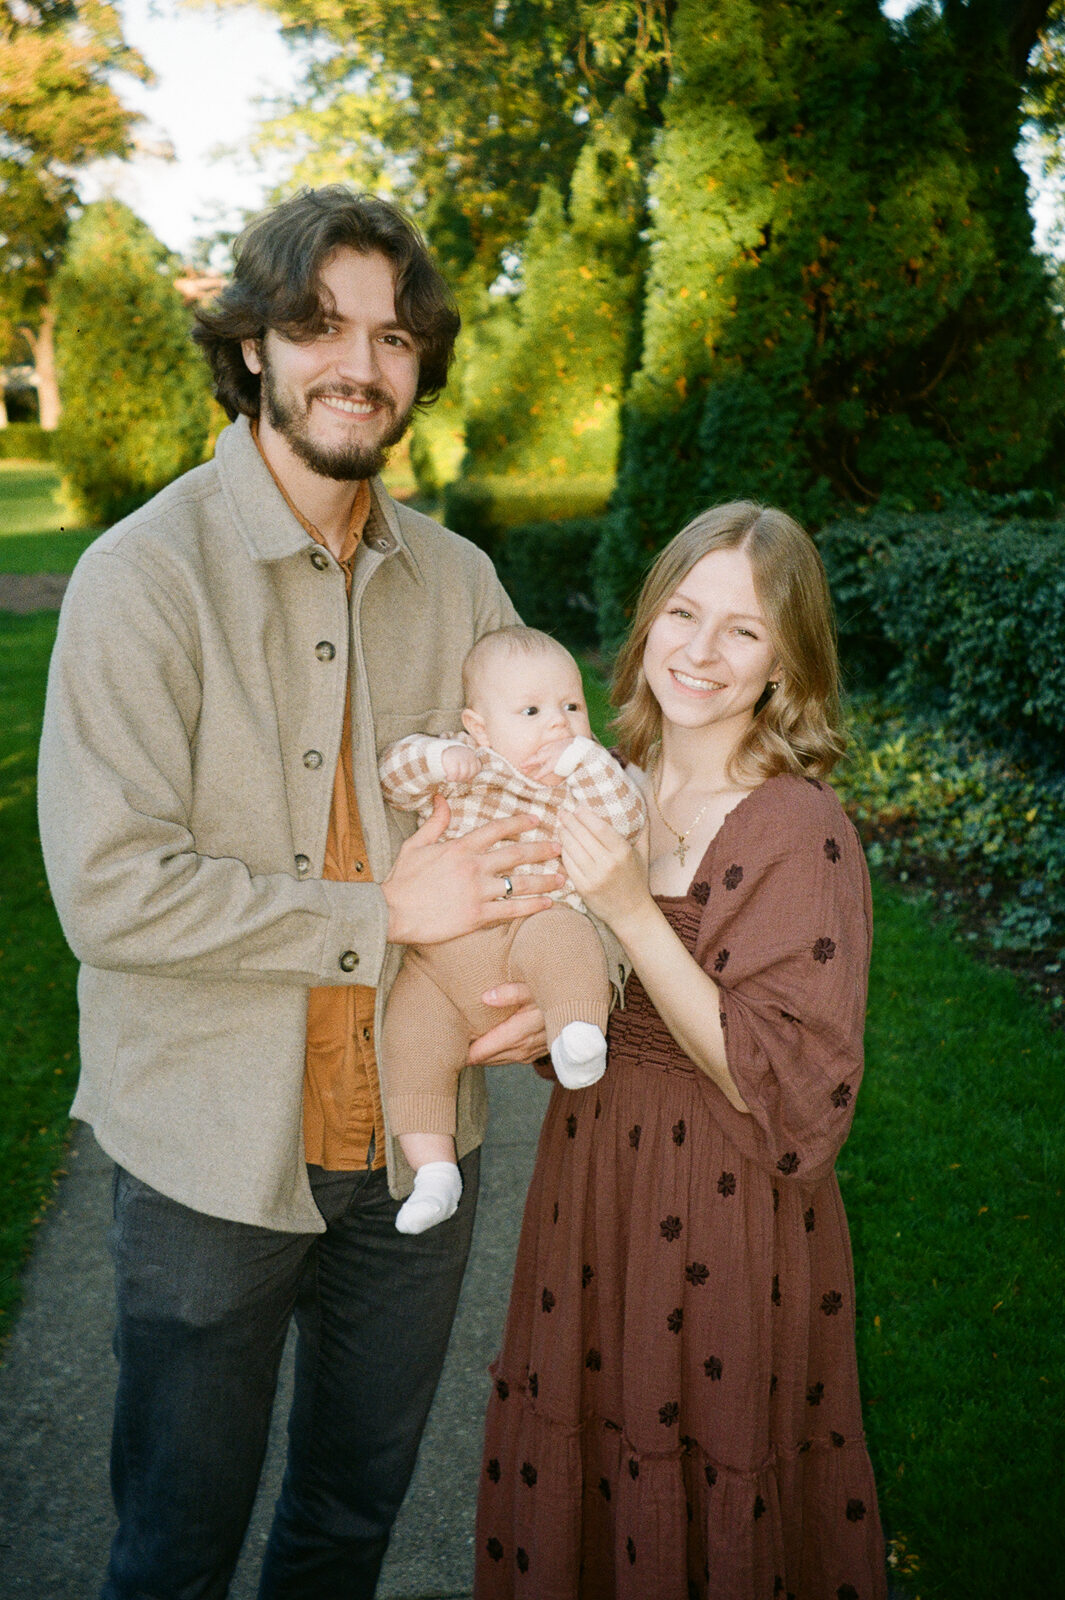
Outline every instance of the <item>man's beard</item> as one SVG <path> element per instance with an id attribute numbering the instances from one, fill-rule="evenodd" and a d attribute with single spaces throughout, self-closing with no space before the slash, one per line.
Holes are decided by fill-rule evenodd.
<path id="1" fill-rule="evenodd" d="M 327 446 L 316 441 L 308 431 L 309 410 L 315 390 L 305 403 L 282 393 L 264 351 L 262 359 L 260 398 L 261 407 L 269 423 L 286 441 L 295 454 L 318 475 L 338 481 L 362 480 L 379 474 L 387 461 L 389 450 L 405 435 L 414 406 L 401 415 L 397 414 L 389 392 L 371 385 L 332 385 L 320 393 L 380 405 L 392 413 L 392 422 L 380 440 L 372 446 L 354 441 Z"/>

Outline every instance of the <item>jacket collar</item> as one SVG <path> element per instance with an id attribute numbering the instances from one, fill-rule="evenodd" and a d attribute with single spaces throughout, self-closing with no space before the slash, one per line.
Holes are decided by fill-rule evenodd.
<path id="1" fill-rule="evenodd" d="M 308 550 L 314 543 L 285 502 L 251 434 L 249 419 L 242 415 L 221 432 L 216 444 L 215 459 L 227 508 L 253 560 L 264 562 L 278 561 Z M 421 580 L 420 570 L 404 536 L 397 508 L 378 476 L 370 479 L 371 509 L 364 536 L 365 545 L 381 557 L 400 554 L 414 576 Z"/>

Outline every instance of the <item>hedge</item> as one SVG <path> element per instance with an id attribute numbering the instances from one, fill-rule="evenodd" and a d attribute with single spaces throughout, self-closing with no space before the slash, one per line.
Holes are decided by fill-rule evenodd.
<path id="1" fill-rule="evenodd" d="M 0 431 L 0 459 L 48 461 L 52 459 L 52 443 L 54 434 L 43 429 L 35 422 L 12 422 Z"/>
<path id="2" fill-rule="evenodd" d="M 838 611 L 842 662 L 852 685 L 886 684 L 909 706 L 940 715 L 954 725 L 986 739 L 998 749 L 1060 768 L 1065 720 L 1065 521 L 994 521 L 987 517 L 897 516 L 880 512 L 830 525 L 817 536 Z"/>
<path id="3" fill-rule="evenodd" d="M 512 527 L 502 535 L 495 557 L 498 574 L 526 623 L 555 635 L 568 648 L 575 651 L 595 650 L 598 643 L 598 622 L 592 587 L 591 560 L 601 533 L 602 520 L 593 518 L 572 518 L 561 521 L 528 523 Z"/>
<path id="4" fill-rule="evenodd" d="M 597 517 L 605 508 L 614 485 L 613 475 L 591 474 L 582 476 L 557 478 L 493 476 L 460 479 L 448 485 L 444 494 L 444 521 L 448 527 L 477 543 L 495 559 L 499 555 L 505 530 L 524 524 Z"/>

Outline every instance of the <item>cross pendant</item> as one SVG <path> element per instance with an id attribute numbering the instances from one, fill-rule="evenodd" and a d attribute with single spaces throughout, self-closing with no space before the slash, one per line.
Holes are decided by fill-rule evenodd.
<path id="1" fill-rule="evenodd" d="M 677 858 L 682 866 L 684 865 L 687 849 L 685 839 L 680 839 L 673 853 Z"/>

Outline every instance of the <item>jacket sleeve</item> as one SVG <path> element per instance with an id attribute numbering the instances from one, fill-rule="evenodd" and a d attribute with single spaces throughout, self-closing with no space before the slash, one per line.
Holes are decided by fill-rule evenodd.
<path id="1" fill-rule="evenodd" d="M 566 776 L 569 792 L 575 805 L 586 805 L 609 822 L 625 838 L 632 841 L 638 837 L 645 825 L 646 813 L 641 792 L 609 752 L 592 740 L 577 737 L 565 753 L 556 770 Z"/>
<path id="2" fill-rule="evenodd" d="M 695 886 L 708 900 L 694 954 L 719 987 L 728 1067 L 751 1115 L 743 1118 L 725 1106 L 731 1132 L 741 1124 L 753 1157 L 783 1177 L 802 1182 L 829 1171 L 849 1131 L 863 1068 L 863 1037 L 871 929 L 871 905 L 864 857 L 857 834 L 830 792 L 802 793 L 803 779 L 788 780 L 782 805 L 729 835 L 729 860 L 715 853 L 715 881 Z"/>
<path id="3" fill-rule="evenodd" d="M 304 879 L 282 872 L 255 873 L 240 859 L 199 853 L 191 827 L 196 726 L 202 696 L 195 638 L 173 599 L 132 563 L 109 553 L 90 553 L 79 566 L 66 597 L 50 669 L 39 766 L 39 827 L 49 883 L 65 935 L 79 960 L 93 967 L 166 976 L 326 985 L 377 984 L 385 954 L 388 910 L 379 886 Z"/>
<path id="4" fill-rule="evenodd" d="M 433 794 L 448 786 L 455 787 L 448 778 L 442 764 L 442 753 L 450 747 L 469 748 L 460 740 L 413 734 L 390 745 L 381 758 L 379 770 L 383 792 L 388 803 L 397 809 L 405 811 L 417 811 L 430 804 Z"/>

